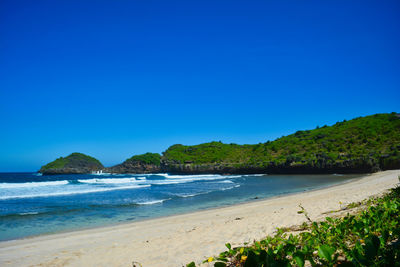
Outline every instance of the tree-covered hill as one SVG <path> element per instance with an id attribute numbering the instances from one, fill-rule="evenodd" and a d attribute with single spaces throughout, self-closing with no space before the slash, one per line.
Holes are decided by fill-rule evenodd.
<path id="1" fill-rule="evenodd" d="M 89 172 L 100 170 L 104 168 L 100 161 L 90 156 L 80 153 L 73 153 L 66 157 L 61 157 L 41 167 L 39 172 L 45 174 L 54 174 L 75 173 L 91 173 Z"/>
<path id="2" fill-rule="evenodd" d="M 157 153 L 144 153 L 146 154 L 137 155 L 133 156 L 125 161 L 126 162 L 138 162 L 146 164 L 153 164 L 159 166 L 160 164 L 161 155 Z"/>
<path id="3" fill-rule="evenodd" d="M 163 153 L 162 164 L 174 172 L 205 172 L 232 173 L 263 172 L 286 173 L 310 173 L 333 172 L 369 172 L 384 169 L 400 168 L 400 119 L 398 113 L 378 114 L 362 117 L 347 121 L 338 122 L 331 126 L 325 126 L 312 130 L 298 131 L 293 134 L 279 138 L 274 141 L 251 145 L 224 144 L 220 142 L 212 142 L 193 146 L 173 145 Z"/>
<path id="4" fill-rule="evenodd" d="M 120 173 L 156 173 L 162 171 L 161 166 L 161 155 L 157 153 L 144 153 L 146 154 L 136 155 L 128 159 L 122 163 L 112 167 L 106 169 L 105 172 Z"/>
<path id="5" fill-rule="evenodd" d="M 154 173 L 158 172 L 181 173 L 218 173 L 223 174 L 236 173 L 363 173 L 400 168 L 400 114 L 391 113 L 389 114 L 378 114 L 357 118 L 347 121 L 338 122 L 331 126 L 318 127 L 312 130 L 297 131 L 296 133 L 263 143 L 251 145 L 225 144 L 221 142 L 213 142 L 190 146 L 178 144 L 171 146 L 161 155 L 157 153 L 149 153 L 133 156 L 122 163 L 106 169 L 98 160 L 80 153 L 74 153 L 67 157 L 58 159 L 42 167 L 39 171 L 46 174 L 65 173 L 88 173 L 94 170 L 103 169 L 107 172 L 120 173 Z"/>

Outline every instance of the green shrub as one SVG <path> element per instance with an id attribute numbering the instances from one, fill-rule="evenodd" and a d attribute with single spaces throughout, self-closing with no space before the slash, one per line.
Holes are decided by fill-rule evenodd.
<path id="1" fill-rule="evenodd" d="M 305 231 L 296 235 L 288 234 L 286 229 L 278 229 L 277 233 L 262 240 L 254 242 L 251 246 L 232 248 L 230 244 L 226 244 L 228 250 L 206 260 L 214 262 L 216 266 L 303 266 L 307 264 L 314 266 L 400 266 L 400 189 L 398 186 L 385 196 L 367 201 L 368 207 L 364 210 L 355 215 L 348 215 L 342 218 L 333 218 L 327 217 L 323 222 L 312 222 L 303 208 L 299 213 L 304 213 L 310 223 L 302 226 Z"/>
<path id="2" fill-rule="evenodd" d="M 153 164 L 159 166 L 160 166 L 160 163 L 161 155 L 157 153 L 144 153 L 146 154 L 136 155 L 126 160 L 126 162 L 141 162 L 147 164 Z"/>

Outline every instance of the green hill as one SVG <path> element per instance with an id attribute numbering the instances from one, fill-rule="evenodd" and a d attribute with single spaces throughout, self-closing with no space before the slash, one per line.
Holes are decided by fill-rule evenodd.
<path id="1" fill-rule="evenodd" d="M 136 155 L 126 160 L 122 163 L 112 167 L 104 169 L 106 172 L 117 173 L 157 173 L 162 172 L 161 165 L 161 155 L 157 153 L 144 153 L 146 154 Z"/>
<path id="2" fill-rule="evenodd" d="M 74 173 L 91 173 L 89 172 L 100 170 L 104 168 L 100 161 L 90 156 L 80 153 L 73 153 L 66 157 L 61 157 L 41 167 L 39 172 L 45 174 L 53 174 Z"/>
<path id="3" fill-rule="evenodd" d="M 388 114 L 377 114 L 340 122 L 330 126 L 317 127 L 317 129 L 300 131 L 290 135 L 279 138 L 273 141 L 251 145 L 225 144 L 221 142 L 213 142 L 190 146 L 178 144 L 169 147 L 162 155 L 155 153 L 148 153 L 131 157 L 122 163 L 112 167 L 104 169 L 103 165 L 96 159 L 80 153 L 73 153 L 67 157 L 58 159 L 42 167 L 39 171 L 45 174 L 72 173 L 88 173 L 102 169 L 107 172 L 120 173 L 151 173 L 162 172 L 192 174 L 201 173 L 218 173 L 222 174 L 235 173 L 359 173 L 374 172 L 380 170 L 400 168 L 400 114 L 392 113 Z"/>
<path id="4" fill-rule="evenodd" d="M 362 117 L 347 121 L 338 122 L 331 126 L 325 126 L 312 130 L 298 131 L 293 134 L 260 144 L 250 145 L 224 144 L 220 142 L 211 142 L 193 146 L 175 145 L 168 148 L 163 154 L 162 163 L 170 170 L 176 172 L 223 172 L 231 173 L 244 172 L 304 173 L 339 172 L 367 172 L 385 169 L 400 168 L 400 122 L 399 115 L 395 113 L 388 114 L 377 114 L 370 116 Z"/>
<path id="5" fill-rule="evenodd" d="M 144 153 L 146 154 L 136 155 L 126 160 L 125 162 L 140 162 L 146 164 L 152 164 L 158 166 L 160 166 L 161 155 L 157 153 Z"/>

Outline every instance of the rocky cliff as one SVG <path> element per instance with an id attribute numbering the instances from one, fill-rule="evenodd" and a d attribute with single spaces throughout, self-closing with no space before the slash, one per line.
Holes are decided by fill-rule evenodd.
<path id="1" fill-rule="evenodd" d="M 128 159 L 122 163 L 105 169 L 104 172 L 115 173 L 157 173 L 162 172 L 161 161 L 161 155 L 157 153 L 148 153 L 140 155 L 136 155 Z"/>
<path id="2" fill-rule="evenodd" d="M 367 173 L 371 173 L 382 170 L 393 169 L 400 169 L 400 159 L 390 165 L 386 165 L 371 161 L 368 159 L 358 158 L 341 162 L 329 163 L 313 164 L 312 162 L 308 163 L 297 164 L 290 163 L 278 164 L 271 162 L 264 165 L 238 164 L 227 164 L 223 163 L 205 164 L 168 164 L 162 165 L 162 171 L 174 174 L 209 174 L 209 173 L 226 175 L 229 174 L 259 174 L 263 173 L 270 174 L 328 174 L 339 173 L 344 174 Z"/>

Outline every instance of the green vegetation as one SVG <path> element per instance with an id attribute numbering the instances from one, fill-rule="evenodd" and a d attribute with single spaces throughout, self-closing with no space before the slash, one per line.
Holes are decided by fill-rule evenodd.
<path id="1" fill-rule="evenodd" d="M 146 154 L 136 155 L 126 160 L 126 162 L 139 162 L 147 164 L 151 164 L 155 165 L 160 166 L 161 155 L 157 153 L 144 153 Z"/>
<path id="2" fill-rule="evenodd" d="M 400 115 L 395 113 L 388 114 L 377 114 L 346 121 L 338 122 L 331 126 L 318 127 L 313 130 L 298 131 L 293 134 L 279 138 L 273 141 L 251 145 L 225 144 L 221 142 L 213 142 L 190 146 L 178 144 L 169 147 L 162 156 L 156 153 L 148 153 L 131 157 L 123 163 L 110 168 L 109 171 L 128 173 L 155 172 L 188 173 L 340 173 L 364 173 L 382 170 L 400 168 Z M 57 170 L 63 169 L 67 172 L 66 168 L 80 168 L 81 172 L 90 171 L 94 168 L 104 168 L 98 160 L 80 153 L 74 153 L 67 157 L 58 159 L 42 167 L 40 171 Z"/>
<path id="3" fill-rule="evenodd" d="M 211 163 L 217 163 L 226 161 L 239 162 L 245 157 L 247 152 L 244 146 L 233 144 L 228 145 L 221 142 L 211 142 L 198 145 L 190 146 L 186 146 L 178 144 L 170 147 L 163 153 L 165 159 L 169 161 L 173 161 L 177 163 L 194 163 L 198 164 Z"/>
<path id="4" fill-rule="evenodd" d="M 68 161 L 66 158 L 62 157 L 61 157 L 41 167 L 40 171 L 46 170 L 49 169 L 59 169 L 64 168 L 64 167 Z"/>
<path id="5" fill-rule="evenodd" d="M 275 235 L 256 242 L 249 246 L 232 248 L 230 244 L 226 244 L 228 250 L 215 257 L 211 257 L 204 262 L 214 262 L 215 267 L 230 266 L 303 266 L 308 264 L 314 266 L 400 266 L 400 188 L 399 186 L 383 197 L 369 200 L 367 208 L 355 215 L 348 215 L 342 218 L 333 218 L 327 217 L 323 222 L 312 222 L 303 208 L 299 213 L 304 213 L 310 223 L 302 226 L 303 232 L 296 235 L 287 233 L 285 229 L 279 229 Z M 194 261 L 186 266 L 195 267 Z"/>
<path id="6" fill-rule="evenodd" d="M 48 170 L 56 169 L 71 168 L 80 167 L 91 166 L 95 166 L 100 168 L 104 168 L 100 161 L 90 156 L 80 153 L 73 153 L 66 157 L 61 157 L 41 167 L 41 168 L 39 172 L 44 172 Z"/>
<path id="7" fill-rule="evenodd" d="M 396 113 L 377 114 L 348 121 L 338 122 L 331 126 L 325 126 L 312 130 L 298 131 L 293 134 L 276 139 L 275 141 L 251 145 L 224 144 L 220 142 L 214 142 L 191 146 L 177 144 L 170 147 L 163 153 L 163 161 L 167 164 L 191 164 L 195 165 L 206 164 L 221 164 L 238 168 L 246 168 L 246 167 L 263 169 L 280 168 L 334 169 L 359 168 L 374 171 L 381 169 L 391 169 L 400 167 L 400 119 Z"/>

